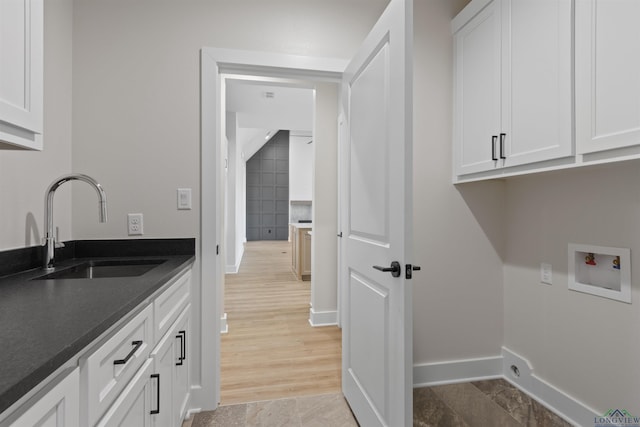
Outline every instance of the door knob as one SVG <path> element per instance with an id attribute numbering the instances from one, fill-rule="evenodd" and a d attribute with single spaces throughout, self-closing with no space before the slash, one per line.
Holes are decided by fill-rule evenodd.
<path id="1" fill-rule="evenodd" d="M 390 267 L 374 266 L 372 267 L 375 269 L 384 272 L 391 272 L 392 276 L 394 277 L 398 277 L 401 275 L 401 271 L 402 269 L 400 263 L 397 261 L 393 261 Z"/>

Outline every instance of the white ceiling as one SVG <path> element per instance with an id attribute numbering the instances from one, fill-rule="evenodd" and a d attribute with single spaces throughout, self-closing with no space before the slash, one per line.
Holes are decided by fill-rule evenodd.
<path id="1" fill-rule="evenodd" d="M 279 129 L 311 132 L 313 125 L 313 103 L 314 93 L 312 89 L 305 89 L 265 84 L 250 81 L 228 80 L 226 87 L 226 106 L 227 112 L 237 112 L 238 127 L 242 128 L 265 129 Z M 267 97 L 267 93 L 273 94 L 273 97 Z"/>

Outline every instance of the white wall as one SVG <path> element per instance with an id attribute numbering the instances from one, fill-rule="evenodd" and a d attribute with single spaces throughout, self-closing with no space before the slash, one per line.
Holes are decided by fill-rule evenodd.
<path id="1" fill-rule="evenodd" d="M 531 362 L 536 375 L 600 413 L 612 408 L 627 408 L 634 416 L 639 412 L 640 380 L 640 335 L 637 328 L 640 323 L 640 292 L 639 287 L 640 275 L 632 270 L 640 265 L 640 191 L 640 161 L 511 179 L 507 181 L 505 275 L 505 345 Z M 632 305 L 568 290 L 568 243 L 576 243 L 631 248 L 632 286 Z M 553 265 L 553 286 L 540 284 L 540 265 L 543 261 Z"/>
<path id="2" fill-rule="evenodd" d="M 226 177 L 225 232 L 225 244 L 224 249 L 226 261 L 226 273 L 233 273 L 237 272 L 241 260 L 243 249 L 242 238 L 243 234 L 238 231 L 240 215 L 238 209 L 240 202 L 238 199 L 240 195 L 244 196 L 244 193 L 239 191 L 238 186 L 238 169 L 242 167 L 241 162 L 238 155 L 239 149 L 237 145 L 237 114 L 232 112 L 226 112 L 226 133 L 228 144 L 228 159 Z"/>
<path id="3" fill-rule="evenodd" d="M 456 2 L 423 0 L 415 3 L 415 168 L 416 261 L 424 270 L 414 276 L 414 356 L 416 364 L 497 355 L 502 344 L 529 361 L 536 376 L 558 390 L 601 413 L 610 408 L 638 408 L 637 397 L 640 393 L 640 342 L 637 326 L 640 322 L 638 281 L 632 271 L 632 305 L 567 290 L 567 244 L 574 243 L 631 248 L 632 266 L 640 264 L 640 256 L 634 247 L 640 240 L 640 228 L 636 226 L 640 217 L 640 165 L 638 161 L 489 182 L 458 185 L 455 190 L 450 184 L 451 62 L 450 18 L 466 4 L 466 0 Z M 553 264 L 553 286 L 539 283 L 541 262 Z"/>
<path id="4" fill-rule="evenodd" d="M 313 170 L 313 154 L 314 150 L 313 143 L 307 143 L 314 138 L 310 136 L 305 137 L 299 136 L 290 136 L 289 155 L 290 162 L 289 175 L 289 199 L 299 201 L 311 201 L 313 190 L 312 184 Z"/>
<path id="5" fill-rule="evenodd" d="M 44 48 L 44 150 L 40 152 L 32 151 L 0 150 L 0 250 L 12 249 L 42 244 L 44 216 L 44 197 L 46 188 L 57 177 L 71 172 L 71 119 L 72 109 L 71 98 L 72 76 L 72 0 L 47 0 L 44 4 L 45 9 Z M 66 184 L 57 191 L 54 201 L 54 222 L 60 229 L 60 239 L 65 240 L 71 239 L 71 200 L 72 188 L 70 184 Z M 96 224 L 98 211 L 97 200 L 93 212 Z"/>
<path id="6" fill-rule="evenodd" d="M 311 303 L 313 312 L 317 313 L 337 311 L 337 258 L 336 254 L 337 238 L 337 171 L 338 105 L 339 85 L 332 83 L 317 83 L 315 94 L 314 143 L 312 144 L 314 161 L 312 218 L 313 224 L 312 249 Z"/>
<path id="7" fill-rule="evenodd" d="M 73 151 L 74 165 L 102 179 L 109 196 L 111 220 L 105 227 L 96 227 L 93 220 L 94 202 L 88 192 L 80 194 L 74 202 L 74 235 L 79 238 L 126 238 L 126 213 L 143 212 L 145 237 L 174 237 L 197 236 L 199 228 L 199 197 L 194 197 L 192 211 L 176 211 L 175 190 L 179 187 L 191 187 L 198 195 L 199 163 L 199 49 L 204 46 L 270 51 L 292 54 L 348 58 L 380 14 L 387 0 L 302 2 L 291 0 L 279 2 L 277 7 L 261 0 L 228 1 L 224 0 L 200 0 L 185 2 L 146 0 L 135 1 L 117 0 L 106 2 L 88 0 L 74 3 L 74 143 Z"/>
<path id="8" fill-rule="evenodd" d="M 414 364 L 422 364 L 499 355 L 502 342 L 502 261 L 505 233 L 503 225 L 505 203 L 503 183 L 491 182 L 467 185 L 458 189 L 451 184 L 452 171 L 451 148 L 452 130 L 452 42 L 450 22 L 459 6 L 449 0 L 421 0 L 414 3 L 414 231 L 415 263 L 423 268 L 414 275 Z"/>

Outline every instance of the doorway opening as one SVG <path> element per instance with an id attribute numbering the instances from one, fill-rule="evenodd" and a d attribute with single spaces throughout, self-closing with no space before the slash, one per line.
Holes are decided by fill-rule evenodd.
<path id="1" fill-rule="evenodd" d="M 334 321 L 314 325 L 314 288 L 321 287 L 315 294 L 322 297 L 328 282 L 316 281 L 311 267 L 305 273 L 295 266 L 302 246 L 311 254 L 306 266 L 317 264 L 316 259 L 336 258 L 335 247 L 329 248 L 318 245 L 311 251 L 314 205 L 314 188 L 326 193 L 332 180 L 317 180 L 314 163 L 315 85 L 313 81 L 221 74 L 223 93 L 222 105 L 225 105 L 222 156 L 224 160 L 224 244 L 222 250 L 226 274 L 223 279 L 223 313 L 221 325 L 220 363 L 221 405 L 323 393 L 335 393 L 341 391 L 341 333 Z M 334 226 L 337 219 L 337 210 L 333 206 Z M 299 232 L 304 232 L 304 243 L 300 243 Z M 321 224 L 330 225 L 321 215 Z"/>
<path id="2" fill-rule="evenodd" d="M 314 144 L 323 140 L 332 141 L 335 151 L 339 84 L 348 61 L 336 59 L 301 57 L 289 55 L 210 48 L 203 48 L 201 52 L 201 191 L 201 229 L 196 270 L 199 274 L 199 286 L 194 287 L 194 298 L 200 302 L 194 309 L 194 331 L 201 339 L 194 351 L 199 355 L 200 363 L 194 363 L 193 376 L 199 386 L 194 389 L 194 404 L 200 408 L 215 409 L 220 401 L 220 367 L 221 327 L 224 310 L 223 303 L 225 263 L 219 248 L 224 245 L 223 219 L 224 215 L 224 159 L 222 153 L 225 131 L 224 95 L 225 89 L 224 79 L 234 76 L 246 80 L 248 76 L 263 76 L 256 80 L 267 81 L 277 80 L 282 84 L 306 84 L 309 89 L 316 89 L 314 103 L 323 107 L 316 111 L 314 126 Z M 314 219 L 328 222 L 325 233 L 318 233 L 313 244 L 336 248 L 336 216 L 337 208 L 329 204 L 316 214 Z M 334 323 L 338 312 L 324 309 L 327 300 L 335 299 L 337 290 L 333 289 L 334 294 L 323 299 L 312 290 L 312 306 L 310 310 L 310 320 L 316 324 Z M 318 268 L 335 285 L 338 268 L 329 266 L 325 268 Z M 323 176 L 337 175 L 335 161 L 328 165 Z M 336 263 L 335 257 L 322 262 Z M 327 179 L 327 185 L 337 188 Z"/>

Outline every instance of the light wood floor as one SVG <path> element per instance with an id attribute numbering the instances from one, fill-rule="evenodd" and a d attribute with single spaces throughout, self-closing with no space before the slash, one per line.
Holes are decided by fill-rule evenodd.
<path id="1" fill-rule="evenodd" d="M 341 330 L 335 326 L 314 328 L 308 322 L 310 304 L 310 282 L 297 281 L 291 270 L 290 242 L 247 242 L 239 273 L 225 276 L 225 311 L 228 317 L 229 333 L 222 335 L 221 364 L 221 404 L 224 405 L 299 396 L 341 392 Z"/>

